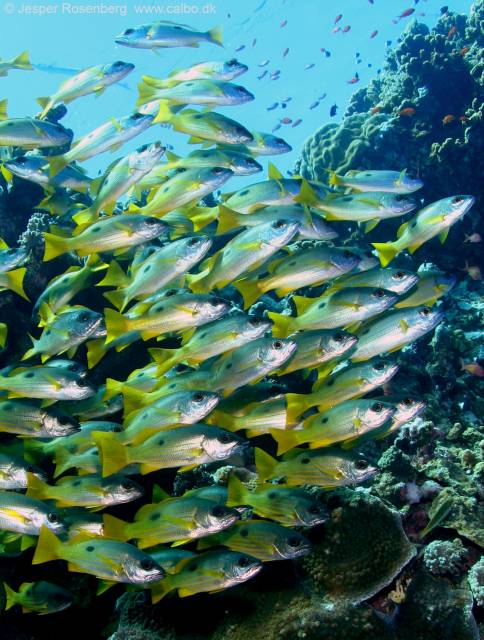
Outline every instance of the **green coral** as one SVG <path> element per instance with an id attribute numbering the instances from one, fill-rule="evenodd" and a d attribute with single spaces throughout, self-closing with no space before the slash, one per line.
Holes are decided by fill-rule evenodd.
<path id="1" fill-rule="evenodd" d="M 481 558 L 477 563 L 473 565 L 468 575 L 468 580 L 470 588 L 477 606 L 484 607 L 484 558 Z"/>
<path id="2" fill-rule="evenodd" d="M 445 574 L 457 575 L 462 571 L 463 563 L 466 553 L 465 549 L 460 539 L 456 539 L 452 541 L 433 540 L 424 550 L 423 559 L 424 564 L 429 571 L 434 575 L 447 575 Z"/>

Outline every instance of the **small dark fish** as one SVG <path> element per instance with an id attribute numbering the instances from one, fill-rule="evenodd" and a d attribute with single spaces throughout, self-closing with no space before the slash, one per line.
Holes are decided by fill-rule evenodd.
<path id="1" fill-rule="evenodd" d="M 287 103 L 291 101 L 292 99 L 292 97 L 290 96 L 286 97 L 285 97 L 281 102 Z"/>
<path id="2" fill-rule="evenodd" d="M 257 43 L 257 39 L 255 37 L 254 40 L 252 42 L 252 48 L 255 47 L 256 43 Z"/>
<path id="3" fill-rule="evenodd" d="M 325 52 L 324 52 L 326 57 L 328 58 L 331 57 L 331 52 L 327 50 L 325 50 Z"/>
<path id="4" fill-rule="evenodd" d="M 235 50 L 237 52 L 239 52 L 243 50 L 244 48 L 245 50 L 245 45 L 241 44 L 243 45 L 239 45 Z"/>
<path id="5" fill-rule="evenodd" d="M 387 40 L 385 44 L 386 47 L 390 47 L 392 43 L 392 40 Z"/>
<path id="6" fill-rule="evenodd" d="M 309 108 L 311 110 L 315 108 L 320 105 L 319 101 L 316 101 L 312 103 Z"/>
<path id="7" fill-rule="evenodd" d="M 266 70 L 264 70 L 261 74 L 257 76 L 260 81 L 262 79 L 267 75 L 268 71 Z"/>
<path id="8" fill-rule="evenodd" d="M 337 113 L 338 108 L 337 104 L 335 104 L 331 107 L 330 112 L 330 117 L 334 117 Z"/>
<path id="9" fill-rule="evenodd" d="M 328 96 L 326 95 L 328 94 L 324 93 L 317 99 L 321 101 L 323 100 Z"/>
<path id="10" fill-rule="evenodd" d="M 267 107 L 267 111 L 271 111 L 277 108 L 277 107 L 279 103 L 275 102 L 277 103 L 273 103 L 271 106 Z"/>
<path id="11" fill-rule="evenodd" d="M 378 30 L 374 30 L 370 35 L 370 39 L 373 39 L 378 34 Z"/>
<path id="12" fill-rule="evenodd" d="M 280 120 L 281 125 L 282 124 L 287 125 L 292 123 L 292 119 L 287 117 L 285 117 Z"/>
<path id="13" fill-rule="evenodd" d="M 286 57 L 289 51 L 289 48 L 286 47 L 283 51 L 283 57 Z"/>
<path id="14" fill-rule="evenodd" d="M 287 108 L 287 104 L 285 103 L 281 103 L 281 107 L 282 109 L 286 109 Z"/>
<path id="15" fill-rule="evenodd" d="M 283 20 L 280 25 L 281 28 L 284 28 L 287 24 L 287 20 Z"/>
<path id="16" fill-rule="evenodd" d="M 272 134 L 273 133 L 280 129 L 281 128 L 281 124 L 278 123 L 272 130 Z"/>
<path id="17" fill-rule="evenodd" d="M 351 29 L 351 25 L 346 25 L 346 26 L 342 28 L 342 33 L 346 33 L 350 31 Z"/>
<path id="18" fill-rule="evenodd" d="M 294 128 L 298 126 L 302 123 L 302 119 L 301 118 L 297 118 L 292 124 L 292 128 Z"/>
<path id="19" fill-rule="evenodd" d="M 360 53 L 358 52 L 355 53 L 356 58 L 359 58 L 360 57 Z"/>
<path id="20" fill-rule="evenodd" d="M 441 7 L 440 12 L 441 15 L 445 15 L 448 12 L 449 8 L 446 4 L 445 6 Z"/>
<path id="21" fill-rule="evenodd" d="M 310 63 L 304 66 L 305 70 L 313 69 L 312 68 L 316 65 L 314 63 Z"/>
<path id="22" fill-rule="evenodd" d="M 264 67 L 268 65 L 270 61 L 267 59 L 264 60 L 259 63 L 258 64 L 259 67 Z"/>

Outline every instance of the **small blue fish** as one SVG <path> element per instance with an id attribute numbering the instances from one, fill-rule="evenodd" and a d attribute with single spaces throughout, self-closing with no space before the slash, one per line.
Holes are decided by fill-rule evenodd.
<path id="1" fill-rule="evenodd" d="M 272 106 L 267 107 L 267 111 L 271 111 L 277 108 L 279 104 L 280 103 L 276 102 L 271 105 Z"/>

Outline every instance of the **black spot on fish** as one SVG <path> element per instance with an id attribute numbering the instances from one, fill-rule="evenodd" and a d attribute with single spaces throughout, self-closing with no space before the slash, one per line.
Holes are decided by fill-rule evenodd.
<path id="1" fill-rule="evenodd" d="M 305 465 L 310 463 L 310 458 L 305 457 L 300 460 L 301 464 L 304 464 Z"/>
<path id="2" fill-rule="evenodd" d="M 86 547 L 86 551 L 89 552 L 93 552 L 95 550 L 95 546 L 94 545 L 90 545 Z"/>
<path id="3" fill-rule="evenodd" d="M 240 529 L 240 536 L 244 538 L 246 538 L 247 537 L 249 533 L 248 529 L 244 528 L 242 529 Z"/>
<path id="4" fill-rule="evenodd" d="M 24 374 L 24 378 L 33 378 L 34 376 L 34 372 L 28 372 Z"/>
<path id="5" fill-rule="evenodd" d="M 159 519 L 161 515 L 159 512 L 155 512 L 151 514 L 149 519 L 152 521 L 155 521 Z"/>
<path id="6" fill-rule="evenodd" d="M 238 194 L 241 196 L 244 196 L 250 193 L 250 190 L 248 189 L 246 189 L 242 191 Z"/>

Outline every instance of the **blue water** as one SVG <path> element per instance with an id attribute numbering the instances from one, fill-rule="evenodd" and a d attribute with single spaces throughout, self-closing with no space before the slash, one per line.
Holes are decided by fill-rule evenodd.
<path id="1" fill-rule="evenodd" d="M 64 122 L 79 137 L 112 117 L 120 117 L 133 110 L 137 95 L 136 86 L 142 72 L 164 78 L 170 71 L 204 60 L 224 60 L 235 56 L 249 66 L 249 72 L 239 79 L 256 96 L 256 101 L 241 106 L 220 108 L 222 112 L 253 128 L 271 132 L 285 116 L 293 121 L 277 130 L 293 147 L 293 153 L 276 158 L 276 164 L 283 171 L 290 169 L 296 159 L 303 140 L 322 124 L 331 119 L 329 113 L 332 105 L 337 104 L 339 108 L 334 121 L 340 120 L 351 93 L 359 86 L 365 86 L 383 64 L 387 47 L 394 45 L 412 17 L 433 26 L 441 13 L 442 0 L 373 0 L 340 0 L 337 4 L 327 0 L 228 0 L 177 2 L 118 2 L 57 2 L 27 3 L 6 1 L 0 7 L 0 29 L 1 55 L 4 60 L 12 58 L 25 48 L 29 50 L 33 64 L 38 66 L 35 72 L 12 72 L 0 81 L 0 97 L 9 96 L 9 115 L 14 116 L 33 115 L 37 110 L 36 97 L 50 95 L 70 72 L 92 65 L 119 59 L 135 63 L 137 68 L 121 86 L 110 87 L 100 98 L 90 96 L 74 101 Z M 163 50 L 157 55 L 149 51 L 128 49 L 114 43 L 114 37 L 129 27 L 161 18 L 186 23 L 202 31 L 221 24 L 223 31 L 224 49 L 203 43 L 200 49 Z M 151 129 L 124 148 L 128 150 L 159 137 L 183 154 L 187 149 L 183 136 L 167 130 Z M 109 157 L 103 155 L 85 163 L 93 175 L 107 164 Z M 452 0 L 446 4 L 453 11 L 469 13 L 470 0 Z M 337 14 L 344 14 L 337 26 L 351 26 L 348 32 L 332 33 Z M 412 6 L 416 9 L 413 16 L 393 22 L 396 17 Z M 286 107 L 268 111 L 267 107 L 291 97 Z M 279 80 L 269 80 L 269 74 L 280 69 Z M 360 84 L 347 84 L 358 72 Z M 309 106 L 325 95 L 312 111 Z M 268 72 L 262 80 L 257 78 L 266 68 Z M 298 118 L 303 120 L 298 127 L 291 126 Z M 322 47 L 331 53 L 330 58 L 320 51 Z M 259 67 L 265 60 L 269 60 L 267 66 Z M 369 38 L 376 29 L 379 34 Z M 362 63 L 357 64 L 357 52 Z M 283 57 L 286 47 L 290 51 Z M 244 44 L 244 50 L 236 52 Z"/>

